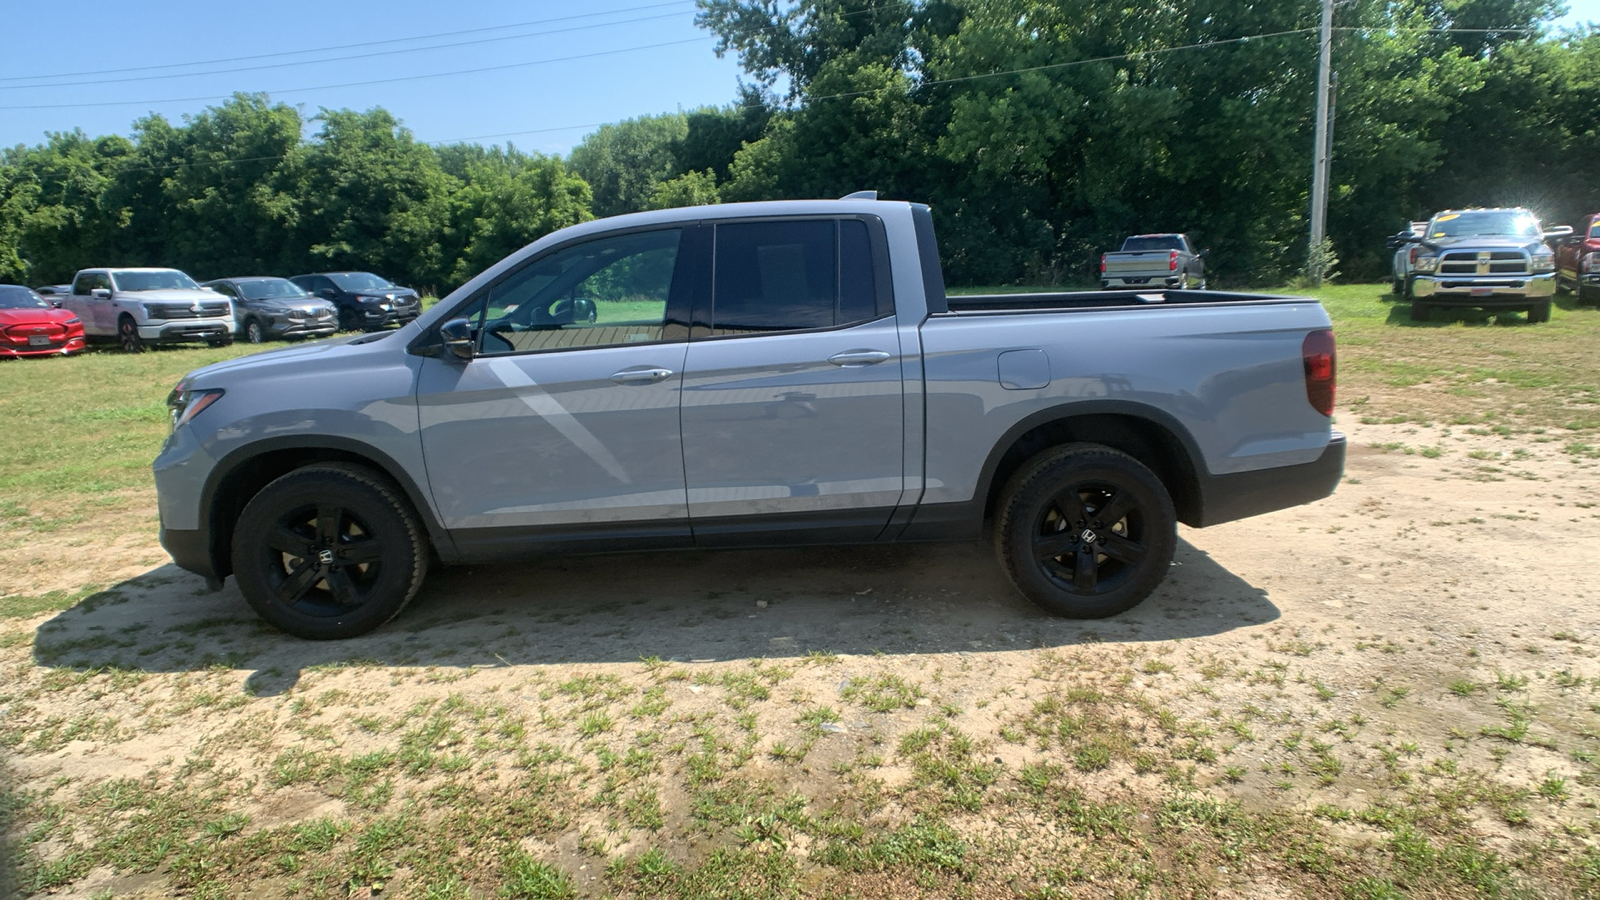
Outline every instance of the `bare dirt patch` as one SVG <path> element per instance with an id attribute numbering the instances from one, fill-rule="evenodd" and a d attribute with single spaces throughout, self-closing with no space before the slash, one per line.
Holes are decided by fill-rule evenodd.
<path id="1" fill-rule="evenodd" d="M 1409 424 L 1352 426 L 1347 482 L 1324 503 L 1200 531 L 1186 529 L 1170 579 L 1140 608 L 1111 620 L 1078 623 L 1044 616 L 1011 591 L 984 545 L 641 555 L 438 572 L 402 619 L 362 639 L 325 645 L 288 639 L 259 624 L 231 586 L 217 594 L 167 565 L 57 613 L 0 622 L 0 731 L 21 796 L 17 815 L 28 886 L 87 897 L 97 890 L 227 894 L 255 884 L 289 896 L 658 895 L 855 896 L 1312 896 L 1578 895 L 1600 887 L 1596 808 L 1600 797 L 1600 463 L 1562 435 Z M 98 573 L 142 567 L 155 548 L 150 544 L 101 547 Z"/>

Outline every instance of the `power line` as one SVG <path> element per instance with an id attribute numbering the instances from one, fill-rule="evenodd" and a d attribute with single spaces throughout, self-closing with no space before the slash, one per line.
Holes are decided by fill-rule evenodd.
<path id="1" fill-rule="evenodd" d="M 402 82 L 513 69 L 580 60 L 680 45 L 708 40 L 707 36 L 697 36 L 693 38 L 576 55 L 469 69 L 297 88 L 253 92 L 251 93 L 288 94 Z M 129 101 L 114 101 L 87 103 L 0 106 L 0 110 L 59 109 L 117 106 L 137 106 L 230 99 L 231 94 Z"/>
<path id="2" fill-rule="evenodd" d="M 70 73 L 0 77 L 0 81 L 36 80 L 161 70 L 175 68 L 254 60 L 410 42 L 526 27 L 537 25 L 683 5 L 692 0 L 673 0 L 666 2 L 607 11 L 559 17 L 456 31 L 331 46 L 218 59 L 126 68 L 94 70 Z"/>
<path id="3" fill-rule="evenodd" d="M 406 48 L 343 56 L 336 59 L 327 59 L 285 62 L 210 71 L 141 76 L 137 77 L 28 85 L 0 85 L 0 90 L 42 89 L 188 78 L 222 75 L 230 75 L 235 73 L 333 63 L 387 56 L 514 40 L 624 25 L 677 17 L 681 12 L 671 12 L 636 18 L 521 34 L 486 38 L 427 46 Z"/>

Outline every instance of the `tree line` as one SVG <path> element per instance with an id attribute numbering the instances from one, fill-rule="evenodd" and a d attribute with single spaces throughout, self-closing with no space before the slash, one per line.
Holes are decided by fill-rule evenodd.
<path id="1" fill-rule="evenodd" d="M 357 268 L 444 292 L 541 234 L 596 216 L 698 203 L 843 195 L 863 188 L 932 205 L 950 278 L 955 284 L 1080 283 L 1093 279 L 1095 259 L 1130 232 L 1183 230 L 1210 249 L 1213 278 L 1239 284 L 1282 283 L 1305 265 L 1319 4 L 1314 1 L 1180 0 L 1154 5 L 1075 0 L 699 0 L 698 20 L 747 73 L 729 106 L 643 117 L 600 127 L 564 158 L 471 144 L 420 144 L 389 111 L 323 110 L 308 123 L 297 108 L 244 94 L 176 124 L 156 114 L 137 121 L 130 137 L 56 133 L 41 144 L 0 150 L 0 280 L 39 284 L 63 279 L 83 265 L 174 265 L 200 277 Z M 1600 154 L 1600 32 L 1587 27 L 1551 35 L 1543 25 L 1560 12 L 1556 0 L 1351 0 L 1339 3 L 1333 54 L 1337 81 L 1328 231 L 1345 278 L 1380 278 L 1388 271 L 1384 237 L 1441 207 L 1528 205 L 1554 225 L 1600 210 L 1594 165 Z"/>

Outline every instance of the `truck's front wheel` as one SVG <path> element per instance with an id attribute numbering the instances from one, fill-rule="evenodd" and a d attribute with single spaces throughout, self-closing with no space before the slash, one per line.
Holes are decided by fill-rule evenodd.
<path id="1" fill-rule="evenodd" d="M 248 502 L 236 525 L 232 549 L 233 568 L 244 597 L 263 619 L 289 634 L 308 639 L 339 639 L 364 634 L 396 616 L 418 591 L 427 570 L 428 552 L 423 532 L 414 512 L 396 487 L 369 469 L 351 464 L 327 464 L 301 468 L 272 481 Z"/>
<path id="2" fill-rule="evenodd" d="M 132 353 L 142 352 L 144 348 L 137 325 L 131 316 L 124 315 L 118 321 L 118 342 L 122 351 Z"/>
<path id="3" fill-rule="evenodd" d="M 1127 454 L 1096 444 L 1073 444 L 1046 451 L 1027 463 L 1009 483 L 997 507 L 996 548 L 1002 565 L 1018 590 L 1047 611 L 1070 618 L 1104 618 L 1134 607 L 1156 589 L 1168 570 L 1176 543 L 1175 510 L 1166 488 L 1151 470 Z"/>

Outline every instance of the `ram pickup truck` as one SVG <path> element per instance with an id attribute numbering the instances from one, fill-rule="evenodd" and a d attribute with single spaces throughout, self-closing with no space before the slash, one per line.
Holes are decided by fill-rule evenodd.
<path id="1" fill-rule="evenodd" d="M 71 292 L 59 298 L 58 305 L 73 312 L 83 319 L 85 334 L 90 341 L 116 341 L 124 351 L 137 352 L 149 344 L 204 341 L 216 347 L 230 344 L 236 324 L 232 304 L 226 297 L 202 287 L 180 270 L 153 268 L 97 268 L 80 270 L 73 280 Z"/>
<path id="2" fill-rule="evenodd" d="M 1405 296 L 1411 300 L 1411 319 L 1425 322 L 1434 308 L 1479 308 L 1489 311 L 1524 310 L 1530 323 L 1548 322 L 1555 285 L 1554 254 L 1544 239 L 1572 234 L 1572 228 L 1564 226 L 1544 232 L 1530 211 L 1520 208 L 1445 210 L 1433 216 L 1422 236 L 1396 235 L 1397 242 L 1409 244 Z"/>
<path id="3" fill-rule="evenodd" d="M 1562 238 L 1556 248 L 1556 273 L 1559 286 L 1577 293 L 1579 301 L 1583 303 L 1600 303 L 1600 213 L 1586 218 L 1578 232 Z"/>
<path id="4" fill-rule="evenodd" d="M 1146 234 L 1127 237 L 1119 251 L 1102 254 L 1100 262 L 1101 289 L 1129 288 L 1142 289 L 1158 286 L 1181 289 L 1206 289 L 1204 262 L 1207 251 L 1195 251 L 1189 238 L 1182 234 Z"/>
<path id="5" fill-rule="evenodd" d="M 592 552 L 975 539 L 992 530 L 1001 563 L 1022 593 L 1048 610 L 1070 617 L 1107 617 L 1141 602 L 1168 572 L 1179 521 L 1200 527 L 1314 501 L 1331 493 L 1342 474 L 1346 440 L 1331 428 L 1336 355 L 1328 315 L 1311 299 L 1197 291 L 947 297 L 927 206 L 849 197 L 838 201 L 782 201 L 654 211 L 583 223 L 548 235 L 484 271 L 403 328 L 238 358 L 189 373 L 169 395 L 172 429 L 154 465 L 163 544 L 177 563 L 219 586 L 230 573 L 259 615 L 286 632 L 313 639 L 358 635 L 394 617 L 416 592 L 431 561 L 470 563 Z M 574 301 L 592 301 L 594 322 Z"/>

